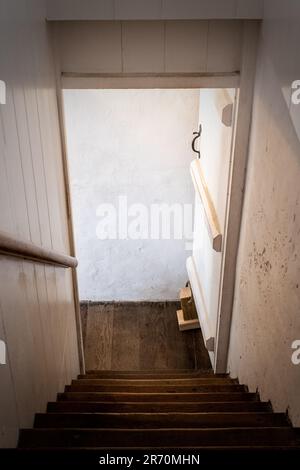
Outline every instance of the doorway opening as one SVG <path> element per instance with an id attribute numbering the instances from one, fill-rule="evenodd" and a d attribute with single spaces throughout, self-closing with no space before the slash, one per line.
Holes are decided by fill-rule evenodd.
<path id="1" fill-rule="evenodd" d="M 197 191 L 197 184 L 190 167 L 192 161 L 199 158 L 191 149 L 192 136 L 201 122 L 202 132 L 195 149 L 200 150 L 200 160 L 208 192 L 208 200 L 217 217 L 216 226 L 223 237 L 225 233 L 228 190 L 229 185 L 235 89 L 65 89 L 63 93 L 63 101 L 76 255 L 79 262 L 78 270 L 79 290 L 87 367 L 91 369 L 107 369 L 194 368 L 202 365 L 209 366 L 206 349 L 210 355 L 210 362 L 214 365 L 214 341 L 216 337 L 222 276 L 223 242 L 220 249 L 215 251 L 212 243 L 208 216 L 203 198 Z M 180 289 L 190 280 L 202 332 L 198 330 L 188 334 L 179 332 L 176 317 Z"/>

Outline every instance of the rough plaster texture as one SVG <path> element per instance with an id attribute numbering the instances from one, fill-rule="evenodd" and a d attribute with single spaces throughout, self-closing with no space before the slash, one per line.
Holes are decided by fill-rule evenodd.
<path id="1" fill-rule="evenodd" d="M 193 204 L 193 188 L 188 166 L 194 157 L 190 147 L 192 132 L 197 128 L 199 101 L 199 90 L 66 90 L 64 94 L 65 100 L 66 124 L 77 255 L 79 260 L 78 272 L 79 276 L 80 298 L 86 300 L 172 300 L 178 298 L 178 290 L 185 284 L 187 277 L 185 262 L 189 253 L 185 248 L 185 240 L 153 240 L 149 239 L 127 240 L 99 240 L 96 236 L 96 229 L 100 218 L 96 216 L 97 206 L 102 203 L 118 204 L 118 196 L 125 195 L 128 199 L 128 205 L 139 202 L 149 208 L 151 204 L 176 203 Z"/>
<path id="2" fill-rule="evenodd" d="M 263 23 L 255 88 L 255 93 L 243 219 L 240 243 L 229 357 L 230 372 L 253 390 L 257 388 L 264 400 L 270 399 L 276 410 L 288 410 L 294 424 L 300 426 L 300 366 L 293 365 L 291 361 L 292 352 L 291 343 L 296 339 L 300 339 L 300 269 L 299 255 L 300 245 L 300 143 L 300 107 L 291 103 L 291 82 L 300 78 L 300 67 L 297 46 L 300 40 L 299 22 L 300 16 L 300 6 L 294 2 L 266 1 L 265 6 L 266 19 Z"/>

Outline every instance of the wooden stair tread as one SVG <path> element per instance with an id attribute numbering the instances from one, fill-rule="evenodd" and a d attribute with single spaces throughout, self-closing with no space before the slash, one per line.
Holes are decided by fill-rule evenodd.
<path id="1" fill-rule="evenodd" d="M 104 402 L 82 401 L 60 401 L 48 403 L 47 412 L 54 412 L 127 412 L 168 412 L 172 411 L 183 412 L 222 412 L 226 411 L 231 412 L 247 412 L 266 411 L 271 412 L 269 403 L 265 402 L 253 401 L 209 402 L 143 402 Z"/>
<path id="2" fill-rule="evenodd" d="M 191 427 L 199 428 L 202 427 L 245 427 L 254 426 L 258 427 L 277 426 L 288 426 L 285 414 L 240 412 L 238 413 L 222 412 L 217 413 L 209 412 L 188 413 L 184 412 L 153 413 L 59 413 L 37 414 L 35 420 L 35 427 L 38 428 L 77 428 L 91 428 L 114 427 L 150 428 Z"/>
<path id="3" fill-rule="evenodd" d="M 250 401 L 257 400 L 257 394 L 253 393 L 237 392 L 220 392 L 184 393 L 156 393 L 152 392 L 146 393 L 110 392 L 76 392 L 67 392 L 58 394 L 58 400 L 69 400 L 74 401 L 78 400 L 83 401 L 106 401 L 110 402 L 123 401 L 138 401 L 143 402 L 152 401 L 157 402 L 172 401 L 176 402 L 179 401 L 183 402 L 194 401 L 207 401 L 211 402 L 216 401 Z"/>
<path id="4" fill-rule="evenodd" d="M 234 384 L 238 384 L 237 379 L 232 379 L 228 377 L 224 378 L 214 377 L 196 377 L 192 378 L 188 376 L 187 377 L 173 378 L 164 378 L 159 377 L 155 378 L 142 378 L 138 379 L 126 378 L 95 378 L 92 376 L 79 376 L 78 380 L 73 380 L 72 384 L 100 385 L 140 385 L 138 386 L 147 385 L 208 385 L 210 384 L 215 385 Z"/>
<path id="5" fill-rule="evenodd" d="M 75 446 L 105 447 L 110 446 L 115 447 L 128 445 L 138 447 L 146 444 L 148 446 L 160 446 L 164 447 L 175 446 L 188 445 L 192 447 L 202 445 L 202 446 L 235 445 L 273 445 L 277 444 L 286 446 L 291 445 L 299 445 L 292 428 L 288 427 L 266 427 L 207 428 L 205 429 L 194 428 L 150 429 L 133 429 L 129 428 L 119 429 L 114 428 L 94 429 L 83 429 L 79 428 L 69 429 L 26 429 L 21 431 L 20 435 L 19 446 L 24 447 L 54 446 L 61 447 Z"/>
<path id="6" fill-rule="evenodd" d="M 35 428 L 20 431 L 19 449 L 40 450 L 82 450 L 86 451 L 116 449 L 206 449 L 228 449 L 277 449 L 300 449 L 300 437 L 298 432 L 291 427 L 284 413 L 273 413 L 269 403 L 260 401 L 258 394 L 248 392 L 247 388 L 225 374 L 216 376 L 210 371 L 166 370 L 160 371 L 89 371 L 65 387 L 65 392 L 57 394 L 57 401 L 48 403 L 47 413 L 38 413 L 35 418 Z"/>
<path id="7" fill-rule="evenodd" d="M 223 392 L 245 392 L 245 387 L 241 385 L 229 383 L 221 384 L 213 384 L 215 383 L 207 384 L 185 385 L 176 385 L 178 384 L 170 385 L 165 385 L 161 384 L 151 385 L 132 384 L 128 385 L 106 385 L 82 383 L 84 381 L 79 380 L 65 387 L 65 392 L 117 392 L 140 393 L 191 393 L 212 392 L 216 391 Z"/>
<path id="8" fill-rule="evenodd" d="M 88 371 L 83 375 L 86 377 L 112 378 L 132 378 L 136 379 L 149 378 L 158 378 L 162 377 L 167 378 L 180 378 L 191 377 L 189 378 L 198 377 L 202 378 L 211 377 L 228 377 L 228 374 L 219 374 L 215 375 L 211 369 L 203 370 L 183 370 L 177 369 L 179 370 L 168 371 L 170 370 L 161 370 L 155 371 L 151 370 L 139 371 L 108 371 L 102 370 Z"/>

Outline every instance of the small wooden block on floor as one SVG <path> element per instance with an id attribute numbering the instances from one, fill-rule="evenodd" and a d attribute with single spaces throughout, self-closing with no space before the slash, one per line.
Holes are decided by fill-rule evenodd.
<path id="1" fill-rule="evenodd" d="M 189 320 L 196 319 L 198 318 L 191 289 L 190 287 L 181 288 L 179 293 L 181 305 L 181 308 L 183 312 L 183 316 L 184 320 Z"/>
<path id="2" fill-rule="evenodd" d="M 199 321 L 198 319 L 186 320 L 184 319 L 182 310 L 177 310 L 177 318 L 180 332 L 181 331 L 182 331 L 194 329 L 199 329 L 200 327 Z"/>

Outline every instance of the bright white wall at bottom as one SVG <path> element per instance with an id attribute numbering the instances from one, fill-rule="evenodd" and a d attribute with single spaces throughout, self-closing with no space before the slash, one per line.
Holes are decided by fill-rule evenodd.
<path id="1" fill-rule="evenodd" d="M 190 148 L 192 133 L 198 126 L 199 90 L 65 90 L 64 94 L 68 148 L 77 256 L 79 260 L 78 274 L 79 278 L 80 298 L 86 300 L 163 300 L 178 299 L 178 289 L 185 284 L 187 277 L 185 262 L 190 253 L 186 248 L 186 239 L 176 240 L 171 226 L 172 239 L 115 239 L 98 240 L 96 233 L 97 227 L 102 218 L 96 215 L 99 205 L 105 203 L 118 207 L 120 196 L 127 198 L 128 208 L 133 204 L 142 204 L 145 209 L 136 205 L 135 209 L 146 211 L 154 204 L 182 204 L 193 205 L 194 192 L 189 171 L 189 165 L 194 156 Z M 129 216 L 128 223 L 136 217 Z M 192 229 L 192 221 L 190 216 L 190 225 Z"/>

